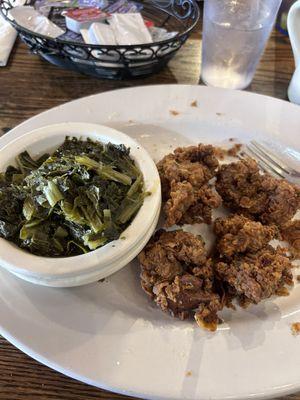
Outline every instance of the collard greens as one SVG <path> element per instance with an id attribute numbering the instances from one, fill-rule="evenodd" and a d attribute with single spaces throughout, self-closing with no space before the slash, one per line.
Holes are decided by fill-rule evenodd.
<path id="1" fill-rule="evenodd" d="M 130 157 L 130 150 L 123 145 L 104 144 L 90 140 L 84 141 L 67 137 L 65 141 L 52 155 L 46 154 L 34 161 L 26 150 L 16 158 L 17 167 L 9 166 L 5 173 L 0 174 L 0 236 L 37 255 L 55 257 L 72 256 L 94 250 L 118 238 L 130 223 L 141 206 L 145 197 L 143 177 L 140 171 Z"/>

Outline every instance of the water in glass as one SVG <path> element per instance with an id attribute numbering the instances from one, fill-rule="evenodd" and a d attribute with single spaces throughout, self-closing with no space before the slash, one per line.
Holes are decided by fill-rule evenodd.
<path id="1" fill-rule="evenodd" d="M 272 28 L 281 0 L 205 0 L 203 38 L 202 61 L 202 79 L 205 83 L 213 86 L 237 89 L 241 89 L 246 87 L 251 83 L 258 63 Z"/>

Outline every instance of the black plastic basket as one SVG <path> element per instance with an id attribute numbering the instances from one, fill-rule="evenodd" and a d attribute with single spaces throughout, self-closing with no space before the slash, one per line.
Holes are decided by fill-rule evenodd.
<path id="1" fill-rule="evenodd" d="M 22 40 L 28 45 L 32 52 L 39 55 L 50 62 L 58 66 L 101 78 L 120 79 L 145 76 L 157 72 L 163 68 L 186 41 L 199 19 L 200 12 L 195 0 L 160 0 L 134 1 L 143 4 L 142 15 L 146 18 L 152 20 L 156 26 L 165 28 L 169 31 L 175 31 L 179 33 L 171 39 L 149 44 L 124 46 L 92 45 L 58 39 L 52 39 L 28 30 L 18 25 L 9 15 L 9 10 L 14 7 L 14 0 L 0 0 L 0 10 L 4 16 L 18 31 Z M 27 0 L 25 5 L 33 5 L 35 1 Z"/>

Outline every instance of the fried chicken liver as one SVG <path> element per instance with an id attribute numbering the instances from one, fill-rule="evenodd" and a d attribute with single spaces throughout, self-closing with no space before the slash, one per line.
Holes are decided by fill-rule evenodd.
<path id="1" fill-rule="evenodd" d="M 177 231 L 167 232 L 162 230 L 157 232 L 140 254 L 139 259 L 141 266 L 141 284 L 146 293 L 152 298 L 161 309 L 181 319 L 184 319 L 194 315 L 197 323 L 211 330 L 215 330 L 217 326 L 218 320 L 217 312 L 222 309 L 222 303 L 220 297 L 214 289 L 214 281 L 212 263 L 207 257 L 202 239 L 190 233 L 182 231 Z"/>
<path id="2" fill-rule="evenodd" d="M 166 226 L 179 225 L 204 222 L 210 224 L 212 209 L 218 207 L 221 203 L 221 198 L 212 187 L 207 184 L 210 179 L 214 177 L 218 165 L 218 161 L 214 153 L 214 148 L 210 145 L 199 144 L 198 146 L 191 146 L 184 148 L 178 148 L 171 154 L 166 155 L 157 165 L 160 175 L 162 186 L 163 199 L 165 203 L 164 209 L 166 216 Z"/>
<path id="3" fill-rule="evenodd" d="M 214 232 L 217 237 L 217 250 L 221 256 L 230 257 L 234 256 L 236 254 L 250 252 L 256 252 L 264 247 L 273 239 L 277 237 L 278 231 L 275 226 L 265 226 L 258 222 L 253 221 L 241 215 L 236 214 L 225 218 L 217 218 L 214 223 Z"/>
<path id="4" fill-rule="evenodd" d="M 248 253 L 234 256 L 228 261 L 218 261 L 215 266 L 216 273 L 220 279 L 228 285 L 227 291 L 233 296 L 237 297 L 240 304 L 245 307 L 251 303 L 257 304 L 262 300 L 270 297 L 275 294 L 279 295 L 288 294 L 288 290 L 286 286 L 290 286 L 294 283 L 291 271 L 292 265 L 289 259 L 285 254 L 283 250 L 279 248 L 275 249 L 270 246 L 266 246 L 255 253 Z"/>
<path id="5" fill-rule="evenodd" d="M 270 240 L 277 236 L 279 230 L 274 226 L 265 226 L 258 222 L 250 220 L 243 216 L 238 215 L 234 215 L 226 218 L 220 218 L 215 221 L 214 230 L 217 236 L 217 249 L 219 258 L 215 264 L 215 271 L 218 278 L 224 283 L 229 297 L 236 297 L 242 306 L 246 306 L 250 303 L 256 303 L 275 294 L 284 294 L 288 293 L 286 286 L 290 286 L 293 282 L 291 270 L 292 266 L 290 259 L 286 255 L 284 249 L 279 248 L 275 249 L 269 245 Z"/>
<path id="6" fill-rule="evenodd" d="M 295 214 L 300 205 L 300 188 L 290 183 L 285 180 L 277 179 L 267 174 L 261 174 L 255 160 L 247 159 L 221 166 L 217 174 L 216 189 L 221 196 L 225 205 L 235 211 L 252 217 L 266 224 L 274 224 L 281 226 L 292 218 Z"/>

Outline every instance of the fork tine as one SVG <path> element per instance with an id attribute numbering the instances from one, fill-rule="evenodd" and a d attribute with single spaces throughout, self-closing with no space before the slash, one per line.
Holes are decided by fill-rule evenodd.
<path id="1" fill-rule="evenodd" d="M 261 155 L 268 159 L 271 163 L 276 165 L 277 167 L 282 169 L 286 174 L 290 174 L 292 173 L 292 169 L 279 159 L 274 153 L 270 151 L 263 145 L 254 140 L 252 140 L 251 143 Z"/>
<path id="2" fill-rule="evenodd" d="M 244 160 L 246 157 L 252 159 L 254 159 L 255 156 L 245 147 L 243 151 L 243 155 L 242 156 L 240 152 L 238 155 L 237 155 L 240 160 Z M 272 170 L 271 170 L 265 165 L 255 158 L 255 160 L 258 164 L 261 170 L 265 171 L 264 172 L 273 174 Z"/>
<path id="3" fill-rule="evenodd" d="M 267 161 L 251 147 L 250 148 L 248 144 L 245 150 L 244 151 L 248 156 L 255 159 L 262 170 L 266 172 L 281 178 L 285 178 L 284 172 L 275 167 Z"/>

